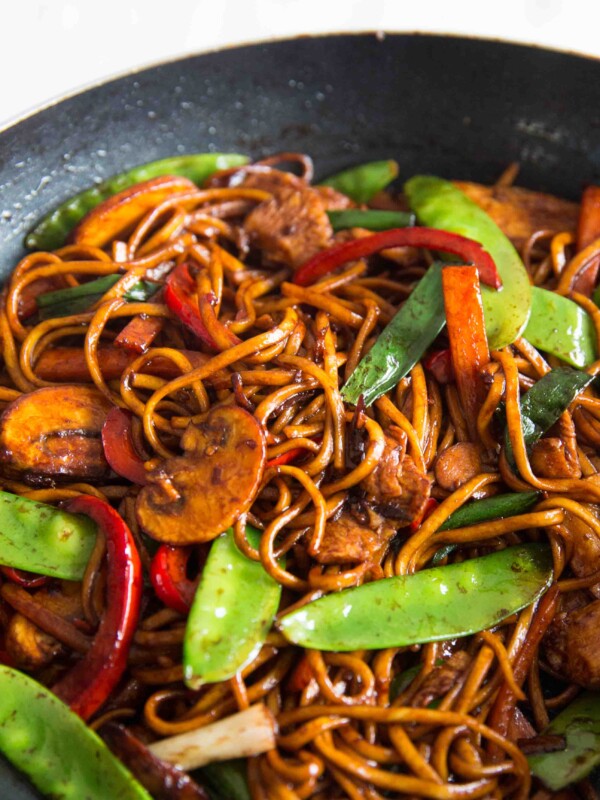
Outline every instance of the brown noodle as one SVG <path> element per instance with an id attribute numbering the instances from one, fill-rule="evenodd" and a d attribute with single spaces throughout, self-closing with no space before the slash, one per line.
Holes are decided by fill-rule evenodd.
<path id="1" fill-rule="evenodd" d="M 447 643 L 342 654 L 299 650 L 274 631 L 254 660 L 233 679 L 192 692 L 182 683 L 181 648 L 185 621 L 149 595 L 132 650 L 126 680 L 139 686 L 135 704 L 116 695 L 94 724 L 115 716 L 133 722 L 149 739 L 190 731 L 263 699 L 278 719 L 277 749 L 248 761 L 248 779 L 252 798 L 429 798 L 530 797 L 529 768 L 509 725 L 516 704 L 529 714 L 538 733 L 553 713 L 576 695 L 576 687 L 565 682 L 550 699 L 542 690 L 540 639 L 555 613 L 558 595 L 586 592 L 600 581 L 600 569 L 579 577 L 569 569 L 574 547 L 570 522 L 575 516 L 600 538 L 600 524 L 595 509 L 600 493 L 594 448 L 600 447 L 600 399 L 587 390 L 563 416 L 558 435 L 581 469 L 581 477 L 549 478 L 535 474 L 524 442 L 519 411 L 519 394 L 551 367 L 525 339 L 492 354 L 486 398 L 477 420 L 477 434 L 490 457 L 487 466 L 452 492 L 432 487 L 440 505 L 412 532 L 404 526 L 393 544 L 358 563 L 317 563 L 328 523 L 345 508 L 382 459 L 391 428 L 406 438 L 407 450 L 417 469 L 433 478 L 434 459 L 451 445 L 471 441 L 456 387 L 441 384 L 418 363 L 398 386 L 361 414 L 343 404 L 340 388 L 429 263 L 417 252 L 402 266 L 383 259 L 373 272 L 364 260 L 350 265 L 307 288 L 290 282 L 291 269 L 267 266 L 247 248 L 243 218 L 270 193 L 266 190 L 227 186 L 226 172 L 207 188 L 170 198 L 146 214 L 127 238 L 103 249 L 73 245 L 24 257 L 10 278 L 0 318 L 4 378 L 0 394 L 2 408 L 25 392 L 61 383 L 60 366 L 40 374 L 40 366 L 56 347 L 82 352 L 86 369 L 80 380 L 93 383 L 111 403 L 130 410 L 140 422 L 139 440 L 152 460 L 176 455 L 184 428 L 216 404 L 236 403 L 252 411 L 266 431 L 269 460 L 302 446 L 302 464 L 269 467 L 248 518 L 264 530 L 258 551 L 245 539 L 245 515 L 235 525 L 235 543 L 284 587 L 282 613 L 327 593 L 387 576 L 408 574 L 424 568 L 442 545 L 457 545 L 449 561 L 482 554 L 517 542 L 544 539 L 552 543 L 557 585 L 537 607 L 512 616 L 493 630 Z M 160 298 L 127 304 L 122 296 L 136 282 L 185 262 L 190 265 L 202 292 L 212 292 L 216 301 L 205 323 L 220 352 L 201 351 L 193 362 L 186 353 L 203 348 L 191 340 Z M 94 553 L 80 591 L 87 633 L 36 603 L 35 593 L 3 583 L 2 595 L 7 604 L 63 643 L 58 663 L 66 663 L 72 652 L 84 652 L 103 609 L 103 550 Z M 589 299 L 572 291 L 575 277 L 600 250 L 600 239 L 573 257 L 571 232 L 537 230 L 523 246 L 523 258 L 533 281 L 566 294 L 590 313 L 600 342 L 600 312 Z M 58 288 L 106 275 L 119 275 L 119 281 L 88 312 L 37 322 L 20 314 L 22 298 L 41 279 L 51 279 Z M 137 537 L 147 570 L 149 556 L 133 510 L 138 487 L 116 480 L 103 487 L 75 482 L 39 489 L 2 477 L 1 488 L 53 504 L 82 493 L 100 495 L 115 503 Z M 533 510 L 513 517 L 434 534 L 452 513 L 474 498 L 535 488 L 545 493 Z M 104 350 L 129 320 L 140 315 L 165 320 L 156 342 L 115 376 L 103 367 Z M 499 453 L 494 414 L 503 403 L 519 476 Z M 304 180 L 310 181 L 313 165 L 307 156 L 287 153 L 258 165 L 267 180 L 281 160 L 300 163 Z M 351 463 L 347 456 L 356 427 L 364 443 L 359 463 Z M 289 690 L 290 677 L 303 662 L 308 676 L 305 686 Z M 461 661 L 447 681 L 440 681 L 442 665 Z M 406 685 L 398 691 L 399 677 L 420 665 Z M 40 674 L 50 682 L 55 666 Z"/>

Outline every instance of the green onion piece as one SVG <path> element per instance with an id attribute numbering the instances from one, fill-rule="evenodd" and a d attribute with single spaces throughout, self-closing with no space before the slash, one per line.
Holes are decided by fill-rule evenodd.
<path id="1" fill-rule="evenodd" d="M 343 210 L 332 210 L 327 212 L 334 231 L 357 227 L 373 231 L 381 231 L 401 227 L 409 227 L 415 224 L 415 216 L 409 212 L 366 209 L 345 209 Z"/>

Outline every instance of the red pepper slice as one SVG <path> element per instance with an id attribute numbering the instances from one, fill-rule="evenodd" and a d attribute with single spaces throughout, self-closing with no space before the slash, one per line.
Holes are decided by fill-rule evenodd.
<path id="1" fill-rule="evenodd" d="M 439 505 L 438 501 L 434 498 L 430 497 L 427 501 L 423 507 L 423 510 L 420 516 L 414 520 L 410 525 L 410 529 L 413 533 L 417 531 L 422 523 L 432 514 Z"/>
<path id="2" fill-rule="evenodd" d="M 148 481 L 143 459 L 139 455 L 134 445 L 132 433 L 132 423 L 133 415 L 128 411 L 115 407 L 108 413 L 102 429 L 102 440 L 105 458 L 112 469 L 119 475 L 139 485 L 146 485 Z"/>
<path id="3" fill-rule="evenodd" d="M 106 607 L 92 644 L 87 653 L 51 690 L 85 720 L 89 719 L 105 702 L 118 683 L 126 667 L 129 650 L 138 622 L 142 589 L 142 567 L 132 534 L 118 513 L 106 502 L 96 497 L 82 495 L 68 502 L 66 507 L 69 512 L 86 514 L 98 525 L 99 531 L 105 536 L 107 553 L 106 590 Z"/>
<path id="4" fill-rule="evenodd" d="M 487 251 L 477 242 L 460 235 L 432 228 L 422 227 L 409 227 L 389 230 L 329 248 L 318 253 L 298 268 L 293 279 L 296 284 L 307 286 L 347 262 L 372 255 L 381 250 L 393 247 L 406 246 L 422 248 L 449 253 L 458 257 L 465 263 L 472 263 L 477 267 L 481 281 L 498 290 L 502 284 L 494 261 Z"/>
<path id="5" fill-rule="evenodd" d="M 41 587 L 47 583 L 49 579 L 47 576 L 37 575 L 33 573 L 23 570 L 7 566 L 0 566 L 0 570 L 9 581 L 25 588 L 29 589 Z"/>
<path id="6" fill-rule="evenodd" d="M 291 692 L 302 692 L 309 684 L 314 675 L 308 660 L 306 656 L 303 656 L 293 670 L 287 683 L 287 689 Z"/>
<path id="7" fill-rule="evenodd" d="M 196 291 L 196 285 L 189 271 L 189 265 L 184 262 L 174 268 L 167 278 L 164 291 L 164 299 L 167 306 L 201 341 L 213 350 L 218 350 L 217 346 L 207 330 L 200 315 Z"/>
<path id="8" fill-rule="evenodd" d="M 166 281 L 164 293 L 164 299 L 167 306 L 204 344 L 213 350 L 220 351 L 224 350 L 239 343 L 240 339 L 218 320 L 214 310 L 215 297 L 212 293 L 207 293 L 198 297 L 196 284 L 190 273 L 188 263 L 182 262 L 169 275 Z M 215 335 L 209 332 L 209 326 L 214 330 Z"/>
<path id="9" fill-rule="evenodd" d="M 432 351 L 423 361 L 424 368 L 432 373 L 438 382 L 444 385 L 455 382 L 455 376 L 451 356 L 450 349 Z"/>
<path id="10" fill-rule="evenodd" d="M 266 467 L 272 467 L 289 464 L 293 462 L 298 458 L 307 452 L 306 448 L 299 447 L 291 449 L 267 461 Z"/>
<path id="11" fill-rule="evenodd" d="M 184 615 L 188 615 L 196 589 L 197 582 L 189 579 L 187 573 L 188 562 L 193 550 L 193 547 L 182 547 L 163 544 L 157 550 L 152 560 L 150 572 L 151 583 L 158 598 L 167 606 Z"/>

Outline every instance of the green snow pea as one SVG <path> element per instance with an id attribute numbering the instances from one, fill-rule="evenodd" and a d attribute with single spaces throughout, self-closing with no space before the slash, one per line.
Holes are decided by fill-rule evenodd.
<path id="1" fill-rule="evenodd" d="M 539 350 L 552 354 L 571 365 L 580 368 L 588 366 L 596 360 L 596 338 L 594 325 L 591 317 L 585 310 L 568 298 L 538 287 L 532 287 L 532 302 L 531 315 L 522 336 Z"/>
<path id="2" fill-rule="evenodd" d="M 387 210 L 361 209 L 344 209 L 342 210 L 332 210 L 327 212 L 334 231 L 338 231 L 349 228 L 358 227 L 373 231 L 381 231 L 401 227 L 408 227 L 414 225 L 415 219 L 414 215 L 407 212 Z"/>
<path id="3" fill-rule="evenodd" d="M 370 162 L 350 168 L 334 175 L 321 182 L 321 185 L 329 186 L 346 195 L 358 203 L 368 203 L 377 193 L 381 191 L 393 180 L 397 177 L 399 169 L 396 161 L 392 160 Z"/>
<path id="4" fill-rule="evenodd" d="M 122 276 L 121 274 L 105 276 L 73 287 L 48 292 L 35 298 L 42 318 L 46 319 L 82 313 L 86 311 L 110 289 L 115 285 Z M 146 302 L 162 287 L 159 283 L 143 280 L 133 285 L 122 297 L 129 302 Z"/>
<path id="5" fill-rule="evenodd" d="M 600 763 L 600 693 L 585 692 L 558 715 L 543 732 L 543 734 L 563 735 L 566 739 L 565 750 L 528 755 L 531 772 L 552 790 L 557 791 L 583 779 Z"/>
<path id="6" fill-rule="evenodd" d="M 406 646 L 466 636 L 491 627 L 531 603 L 547 589 L 552 579 L 552 558 L 550 548 L 543 544 L 527 544 L 512 547 L 484 556 L 453 564 L 427 569 L 411 575 L 388 578 L 330 594 L 284 616 L 278 625 L 288 640 L 301 646 L 334 652 Z"/>
<path id="7" fill-rule="evenodd" d="M 568 367 L 558 367 L 547 373 L 528 390 L 520 399 L 521 421 L 525 443 L 528 448 L 538 441 L 544 433 L 552 427 L 581 391 L 587 387 L 594 379 L 593 375 Z M 508 460 L 514 467 L 514 459 L 507 426 L 505 432 L 505 447 Z"/>
<path id="8" fill-rule="evenodd" d="M 367 406 L 391 388 L 411 370 L 446 324 L 441 278 L 442 264 L 435 262 L 428 270 L 401 307 L 379 336 L 373 347 L 360 361 L 341 391 L 346 402 L 356 405 L 361 394 Z"/>
<path id="9" fill-rule="evenodd" d="M 203 785 L 207 787 L 212 800 L 252 800 L 246 778 L 246 764 L 245 760 L 240 759 L 235 761 L 215 762 L 205 766 L 199 771 Z"/>
<path id="10" fill-rule="evenodd" d="M 96 540 L 96 525 L 88 516 L 72 514 L 57 508 L 5 492 L 0 492 L 0 564 L 33 572 L 43 575 L 69 580 L 81 580 Z"/>
<path id="11" fill-rule="evenodd" d="M 104 797 L 113 800 L 152 800 L 150 796 L 92 730 L 60 700 L 43 686 L 21 672 L 5 666 L 0 666 L 0 750 L 13 765 L 27 775 L 31 781 L 43 794 L 58 800 L 80 800 Z"/>
<path id="12" fill-rule="evenodd" d="M 108 178 L 98 185 L 89 188 L 70 198 L 43 219 L 26 237 L 25 244 L 28 249 L 43 250 L 53 250 L 63 245 L 68 234 L 85 215 L 103 201 L 115 194 L 138 183 L 165 175 L 176 175 L 186 177 L 200 186 L 211 174 L 217 171 L 246 164 L 249 160 L 246 156 L 235 154 L 205 153 L 171 157 L 137 166 L 127 171 Z"/>
<path id="13" fill-rule="evenodd" d="M 236 546 L 232 532 L 231 528 L 213 542 L 197 588 L 187 622 L 183 648 L 184 680 L 191 689 L 205 684 L 225 680 L 233 676 L 257 655 L 271 626 L 280 601 L 281 587 L 266 571 L 261 564 L 248 558 Z M 247 525 L 246 534 L 251 546 L 259 547 L 261 533 Z"/>
<path id="14" fill-rule="evenodd" d="M 480 243 L 488 252 L 494 260 L 502 281 L 502 288 L 496 291 L 485 285 L 481 286 L 486 328 L 490 349 L 498 349 L 512 343 L 522 332 L 529 318 L 531 307 L 531 288 L 528 274 L 514 246 L 491 218 L 473 201 L 450 182 L 436 177 L 419 175 L 408 180 L 404 187 L 410 206 L 415 211 L 419 224 L 463 235 Z"/>

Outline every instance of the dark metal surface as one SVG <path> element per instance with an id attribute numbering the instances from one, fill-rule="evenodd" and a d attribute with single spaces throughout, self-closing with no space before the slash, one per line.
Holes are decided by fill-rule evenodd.
<path id="1" fill-rule="evenodd" d="M 6 277 L 20 255 L 23 236 L 45 212 L 91 183 L 139 163 L 183 152 L 212 150 L 245 152 L 254 157 L 283 150 L 300 150 L 311 154 L 321 175 L 364 160 L 393 157 L 399 161 L 403 178 L 424 170 L 451 177 L 493 181 L 511 160 L 522 164 L 518 183 L 575 198 L 584 184 L 600 180 L 600 62 L 594 59 L 506 43 L 440 36 L 363 34 L 304 38 L 237 48 L 180 60 L 117 79 L 67 99 L 0 133 L 0 277 Z M 0 795 L 15 800 L 31 800 L 35 795 L 6 782 L 0 761 Z"/>

